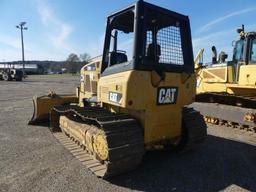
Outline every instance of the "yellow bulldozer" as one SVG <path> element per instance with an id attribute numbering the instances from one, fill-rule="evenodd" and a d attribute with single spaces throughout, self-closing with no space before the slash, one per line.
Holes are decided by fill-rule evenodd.
<path id="1" fill-rule="evenodd" d="M 100 73 L 102 61 L 102 56 L 100 56 L 90 59 L 89 63 L 82 67 L 80 71 L 81 77 L 80 86 L 76 88 L 76 95 L 78 99 L 79 97 L 79 102 L 81 107 L 84 107 L 86 103 L 97 103 L 97 87 L 100 76 Z"/>
<path id="2" fill-rule="evenodd" d="M 50 106 L 50 129 L 56 137 L 61 142 L 97 176 L 105 178 L 126 172 L 136 168 L 141 162 L 144 154 L 147 150 L 167 148 L 182 150 L 193 148 L 201 144 L 206 136 L 206 126 L 202 115 L 189 106 L 195 99 L 196 87 L 196 76 L 194 69 L 191 35 L 189 18 L 183 15 L 140 0 L 135 3 L 108 16 L 107 21 L 103 51 L 101 61 L 86 65 L 81 71 L 92 69 L 96 75 L 81 76 L 81 86 L 77 89 L 78 103 L 70 105 L 66 104 Z M 130 42 L 131 46 L 121 46 Z M 92 92 L 91 96 L 86 94 Z M 99 70 L 99 77 L 96 70 Z"/>
<path id="3" fill-rule="evenodd" d="M 206 65 L 202 65 L 199 60 L 203 53 L 203 49 L 200 50 L 195 60 L 195 66 L 197 74 L 197 92 L 196 101 L 198 102 L 192 105 L 203 114 L 208 122 L 216 124 L 221 124 L 240 128 L 246 130 L 256 132 L 256 32 L 245 32 L 243 24 L 242 28 L 238 29 L 239 39 L 233 42 L 234 47 L 233 52 L 233 57 L 232 61 L 226 61 L 227 55 L 222 51 L 217 59 L 217 52 L 215 46 L 212 47 L 213 55 L 212 62 Z"/>

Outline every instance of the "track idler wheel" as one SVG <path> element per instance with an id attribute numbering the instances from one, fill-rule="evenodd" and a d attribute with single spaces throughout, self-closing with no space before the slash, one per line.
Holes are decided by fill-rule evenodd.
<path id="1" fill-rule="evenodd" d="M 108 146 L 106 138 L 104 134 L 99 132 L 100 133 L 98 133 L 94 136 L 93 145 L 94 151 L 96 155 L 97 158 L 99 158 L 99 160 L 104 161 L 108 159 Z"/>

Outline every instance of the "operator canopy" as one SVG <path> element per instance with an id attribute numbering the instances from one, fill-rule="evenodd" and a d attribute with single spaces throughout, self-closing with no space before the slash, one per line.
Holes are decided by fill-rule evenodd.
<path id="1" fill-rule="evenodd" d="M 111 73 L 109 67 L 110 67 L 116 71 L 124 71 L 133 69 L 140 70 L 156 70 L 156 67 L 161 69 L 163 71 L 184 72 L 193 73 L 194 71 L 193 55 L 191 38 L 189 21 L 188 17 L 160 7 L 142 1 L 136 2 L 136 4 L 114 13 L 108 17 L 106 34 L 103 55 L 101 72 L 103 73 L 107 68 L 107 72 L 102 75 L 106 75 Z M 122 67 L 118 64 L 125 64 Z"/>
<path id="2" fill-rule="evenodd" d="M 171 26 L 179 26 L 179 22 L 175 19 L 172 17 L 165 14 L 160 13 L 162 12 L 157 12 L 151 9 L 148 9 L 148 11 L 146 15 L 145 29 L 148 31 L 149 30 L 153 30 L 157 25 L 157 29 L 159 30 L 166 27 Z M 111 25 L 113 29 L 115 29 L 125 32 L 123 33 L 127 33 L 134 32 L 134 11 L 132 10 L 130 10 L 125 13 L 118 15 L 112 18 Z"/>

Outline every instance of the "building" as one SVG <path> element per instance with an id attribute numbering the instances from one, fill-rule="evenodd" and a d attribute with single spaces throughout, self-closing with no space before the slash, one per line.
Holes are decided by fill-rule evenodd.
<path id="1" fill-rule="evenodd" d="M 41 67 L 37 64 L 25 64 L 25 73 L 28 74 L 42 74 L 44 71 L 42 67 Z M 0 69 L 10 68 L 19 69 L 23 69 L 23 65 L 21 64 L 2 64 L 4 63 L 0 64 Z"/>

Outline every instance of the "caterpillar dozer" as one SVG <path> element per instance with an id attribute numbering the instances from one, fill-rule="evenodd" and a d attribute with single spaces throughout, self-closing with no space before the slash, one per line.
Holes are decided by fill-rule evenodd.
<path id="1" fill-rule="evenodd" d="M 102 60 L 99 64 L 100 72 L 97 88 L 97 93 L 89 97 L 85 94 L 86 90 L 90 90 L 88 85 L 81 86 L 77 90 L 79 97 L 79 103 L 75 105 L 61 105 L 52 107 L 50 114 L 50 129 L 58 140 L 78 158 L 90 170 L 99 177 L 106 178 L 120 174 L 136 168 L 141 163 L 144 153 L 148 150 L 167 148 L 185 150 L 193 148 L 201 144 L 206 136 L 206 125 L 201 114 L 189 106 L 195 100 L 196 84 L 196 76 L 194 70 L 190 25 L 188 17 L 140 0 L 134 4 L 114 13 L 107 17 L 107 21 Z M 89 83 L 89 76 L 80 82 Z"/>
<path id="2" fill-rule="evenodd" d="M 81 76 L 81 82 L 80 86 L 75 89 L 75 93 L 68 94 L 64 95 L 57 94 L 52 90 L 51 89 L 47 95 L 39 96 L 34 96 L 33 99 L 33 114 L 28 124 L 32 125 L 39 124 L 44 124 L 49 122 L 50 118 L 50 113 L 51 109 L 55 106 L 61 105 L 65 105 L 78 103 L 80 102 L 82 107 L 85 100 L 90 98 L 90 100 L 94 99 L 95 102 L 95 97 L 97 93 L 97 83 L 99 78 L 101 63 L 101 56 L 99 56 L 89 60 L 87 64 L 81 68 L 80 72 Z"/>
<path id="3" fill-rule="evenodd" d="M 81 74 L 80 86 L 76 88 L 76 95 L 79 99 L 80 106 L 84 108 L 84 104 L 90 102 L 91 104 L 93 103 L 97 103 L 97 87 L 100 76 L 100 73 L 102 61 L 102 56 L 97 56 L 97 57 L 90 59 L 90 61 L 88 64 L 81 68 L 80 72 Z"/>
<path id="4" fill-rule="evenodd" d="M 213 56 L 212 62 L 202 66 L 198 59 L 195 63 L 197 75 L 197 89 L 196 102 L 192 105 L 203 114 L 209 123 L 220 124 L 231 126 L 235 128 L 240 128 L 246 131 L 256 132 L 256 32 L 245 32 L 243 24 L 242 28 L 238 29 L 239 39 L 233 42 L 234 47 L 233 52 L 233 57 L 232 61 L 226 61 L 227 55 L 222 51 L 217 59 L 216 47 L 212 46 Z M 202 56 L 203 50 L 202 48 L 198 53 L 198 57 Z"/>

